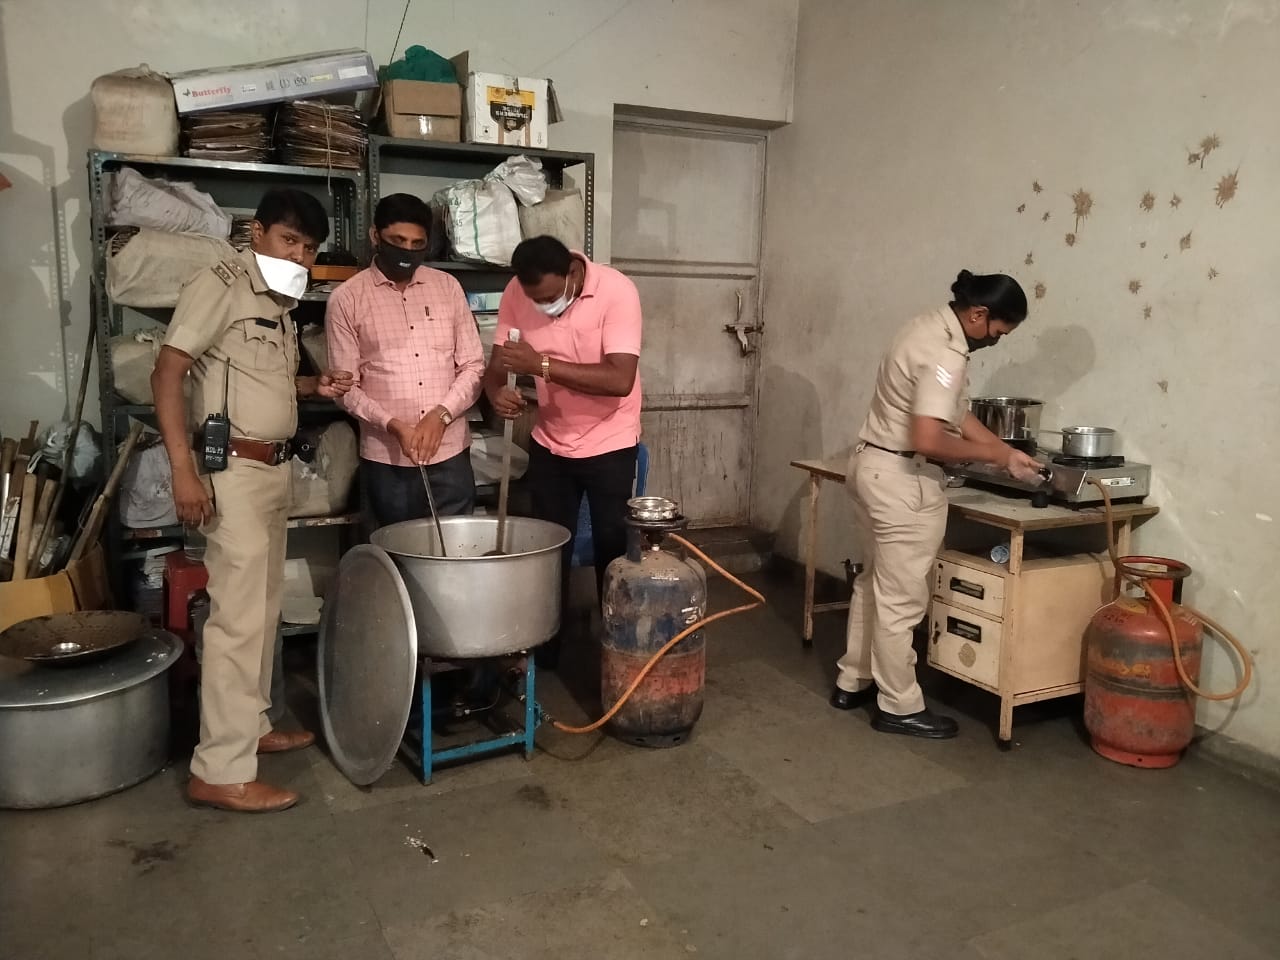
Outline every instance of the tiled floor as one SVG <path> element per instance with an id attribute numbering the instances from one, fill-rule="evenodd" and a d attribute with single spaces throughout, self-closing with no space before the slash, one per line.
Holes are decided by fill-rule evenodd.
<path id="1" fill-rule="evenodd" d="M 822 617 L 814 652 L 799 645 L 797 592 L 790 586 L 763 582 L 772 606 L 712 628 L 706 710 L 691 742 L 669 751 L 647 751 L 595 736 L 573 738 L 544 727 L 533 762 L 507 755 L 445 770 L 426 788 L 399 764 L 369 791 L 350 786 L 320 749 L 263 759 L 263 776 L 304 792 L 304 803 L 284 814 L 256 818 L 189 809 L 182 801 L 183 762 L 124 794 L 63 810 L 0 814 L 0 958 L 27 958 L 449 960 L 706 957 L 1048 960 L 1280 957 L 1280 796 L 1192 756 L 1170 772 L 1129 770 L 1095 757 L 1080 738 L 1071 701 L 1028 708 L 1016 717 L 1016 750 L 1001 754 L 992 743 L 995 702 L 954 682 L 931 676 L 928 691 L 963 722 L 959 740 L 918 742 L 875 734 L 865 712 L 837 713 L 824 703 L 842 627 L 839 614 Z M 315 715 L 304 640 L 291 653 L 295 713 L 306 720 Z M 584 719 L 589 713 L 548 673 L 540 696 L 555 715 Z M 569 690 L 590 690 L 588 667 L 566 670 Z M 712 606 L 734 599 L 719 583 Z"/>

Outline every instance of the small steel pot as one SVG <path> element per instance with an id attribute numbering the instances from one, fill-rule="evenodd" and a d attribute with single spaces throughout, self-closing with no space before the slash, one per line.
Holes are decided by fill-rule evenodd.
<path id="1" fill-rule="evenodd" d="M 1116 432 L 1113 428 L 1101 426 L 1069 426 L 1062 429 L 1062 453 L 1066 456 L 1093 459 L 1105 458 L 1112 455 Z"/>

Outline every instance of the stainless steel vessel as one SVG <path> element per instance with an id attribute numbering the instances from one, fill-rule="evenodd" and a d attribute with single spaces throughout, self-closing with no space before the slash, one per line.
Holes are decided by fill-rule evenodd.
<path id="1" fill-rule="evenodd" d="M 1105 459 L 1112 456 L 1116 432 L 1113 428 L 1101 426 L 1069 426 L 1062 429 L 1061 451 L 1064 456 L 1089 460 Z"/>
<path id="2" fill-rule="evenodd" d="M 1007 441 L 1034 442 L 1039 430 L 1040 417 L 1044 406 L 1043 401 L 1026 398 L 1005 397 L 974 398 L 970 402 L 971 410 L 977 419 L 998 437 Z"/>
<path id="3" fill-rule="evenodd" d="M 131 644 L 90 663 L 57 667 L 39 666 L 0 656 L 0 808 L 43 808 L 70 804 L 116 792 L 140 782 L 158 771 L 168 759 L 170 724 L 168 671 L 181 655 L 182 643 L 176 636 L 150 628 Z"/>
<path id="4" fill-rule="evenodd" d="M 420 654 L 442 659 L 495 657 L 518 652 L 544 643 L 558 632 L 561 617 L 560 598 L 561 552 L 571 533 L 557 524 L 516 516 L 506 520 L 506 554 L 485 556 L 495 542 L 497 519 L 490 517 L 442 517 L 441 522 L 448 558 L 441 557 L 440 542 L 431 520 L 414 520 L 384 527 L 373 534 L 370 541 L 390 555 L 404 581 L 416 624 Z"/>

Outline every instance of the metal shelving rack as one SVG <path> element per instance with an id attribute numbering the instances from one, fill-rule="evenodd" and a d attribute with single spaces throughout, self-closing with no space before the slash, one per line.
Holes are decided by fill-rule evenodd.
<path id="1" fill-rule="evenodd" d="M 594 183 L 594 154 L 481 144 L 435 142 L 371 136 L 368 154 L 368 219 L 371 223 L 373 209 L 382 195 L 382 178 L 386 175 L 428 177 L 444 181 L 480 178 L 509 157 L 522 154 L 540 161 L 551 188 L 563 189 L 565 172 L 580 166 L 585 215 L 584 253 L 593 257 Z M 468 293 L 501 292 L 514 274 L 509 267 L 458 261 L 435 261 L 426 265 L 453 274 Z"/>
<path id="2" fill-rule="evenodd" d="M 114 467 L 117 441 L 126 434 L 131 417 L 156 427 L 152 405 L 128 403 L 116 394 L 110 355 L 110 339 L 125 332 L 125 307 L 110 301 L 106 286 L 108 189 L 110 173 L 130 166 L 147 176 L 188 181 L 209 194 L 224 208 L 253 210 L 266 188 L 285 186 L 306 190 L 319 198 L 332 217 L 331 247 L 351 251 L 362 263 L 367 260 L 368 228 L 384 175 L 407 175 L 448 181 L 480 178 L 508 157 L 521 154 L 540 160 L 552 188 L 563 188 L 568 170 L 583 193 L 585 217 L 584 253 L 593 256 L 594 194 L 594 154 L 478 144 L 429 142 L 371 136 L 366 169 L 352 170 L 89 151 L 88 159 L 93 249 L 93 300 L 106 471 Z M 121 557 L 127 544 L 139 547 L 182 537 L 181 526 L 125 531 L 113 509 L 103 537 L 114 589 L 123 596 Z M 502 292 L 513 274 L 509 267 L 457 261 L 436 261 L 426 265 L 453 274 L 467 293 Z M 358 525 L 361 515 L 354 513 L 333 517 L 301 518 L 289 522 L 291 529 Z M 312 420 L 342 413 L 327 402 L 300 402 L 299 418 Z M 314 628 L 285 626 L 285 635 L 309 632 Z M 324 301 L 328 294 L 310 292 L 303 302 Z M 139 314 L 154 318 L 172 311 L 136 310 Z"/>
<path id="3" fill-rule="evenodd" d="M 109 232 L 108 215 L 110 174 L 129 166 L 149 177 L 187 181 L 211 195 L 222 208 L 254 210 L 263 192 L 273 187 L 293 187 L 315 195 L 330 213 L 332 227 L 329 247 L 360 253 L 366 233 L 367 192 L 365 171 L 124 154 L 90 150 L 88 160 L 93 250 L 93 298 L 105 467 L 108 473 L 116 463 L 116 442 L 126 434 L 131 417 L 156 428 L 153 405 L 129 403 L 116 394 L 110 352 L 111 338 L 124 334 L 127 307 L 112 302 L 107 293 L 106 273 Z M 182 526 L 127 530 L 120 524 L 117 511 L 113 509 L 103 537 L 112 585 L 118 596 L 124 596 L 123 565 L 119 562 L 127 544 L 144 547 L 157 541 L 181 538 Z M 289 521 L 292 529 L 356 524 L 359 514 L 352 513 L 335 517 L 305 518 Z M 300 403 L 299 418 L 314 420 L 344 415 L 333 403 Z M 170 314 L 171 310 L 134 310 L 145 317 Z M 325 295 L 307 294 L 305 301 L 325 300 Z"/>

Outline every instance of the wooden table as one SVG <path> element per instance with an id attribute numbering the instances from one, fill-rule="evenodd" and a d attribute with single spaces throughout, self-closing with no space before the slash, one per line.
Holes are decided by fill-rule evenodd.
<path id="1" fill-rule="evenodd" d="M 849 601 L 814 604 L 816 570 L 816 554 L 818 538 L 817 525 L 817 515 L 820 490 L 825 479 L 843 484 L 846 480 L 847 458 L 842 460 L 793 460 L 790 465 L 808 473 L 808 511 L 805 534 L 805 577 L 802 640 L 804 648 L 812 647 L 813 617 L 815 613 L 849 609 Z"/>

